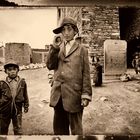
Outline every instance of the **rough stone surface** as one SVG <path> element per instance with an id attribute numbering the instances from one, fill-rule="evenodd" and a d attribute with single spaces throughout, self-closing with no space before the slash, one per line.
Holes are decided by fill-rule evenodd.
<path id="1" fill-rule="evenodd" d="M 0 46 L 0 65 L 4 65 L 3 64 L 5 61 L 5 55 L 4 57 L 5 51 L 4 46 Z"/>
<path id="2" fill-rule="evenodd" d="M 120 75 L 126 72 L 127 68 L 126 53 L 127 45 L 126 41 L 120 40 L 106 40 L 104 43 L 104 54 L 105 58 L 104 65 L 104 74 L 106 75 L 110 75 L 114 76 L 116 75 Z"/>
<path id="3" fill-rule="evenodd" d="M 32 52 L 32 63 L 35 63 L 33 64 L 38 63 L 46 63 L 47 59 L 47 57 L 48 51 L 44 49 L 33 49 Z"/>
<path id="4" fill-rule="evenodd" d="M 30 64 L 31 50 L 31 46 L 30 48 L 29 44 L 25 43 L 6 43 L 5 46 L 5 60 L 6 62 L 10 60 L 8 59 L 12 59 L 14 60 L 20 65 L 26 65 Z"/>

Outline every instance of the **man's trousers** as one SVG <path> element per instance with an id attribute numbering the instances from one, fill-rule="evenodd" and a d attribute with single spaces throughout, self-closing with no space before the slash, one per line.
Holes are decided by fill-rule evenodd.
<path id="1" fill-rule="evenodd" d="M 64 110 L 62 102 L 62 101 L 61 97 L 59 101 L 57 104 L 54 108 L 54 118 L 53 123 L 54 135 L 68 135 L 70 134 L 69 127 L 71 131 L 72 136 L 73 135 L 82 135 L 83 133 L 82 124 L 82 120 L 83 110 L 82 110 L 79 112 L 74 113 L 70 113 Z"/>

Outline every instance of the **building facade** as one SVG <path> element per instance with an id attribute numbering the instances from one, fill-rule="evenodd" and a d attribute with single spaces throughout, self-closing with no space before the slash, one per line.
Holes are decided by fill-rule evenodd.
<path id="1" fill-rule="evenodd" d="M 102 6 L 94 5 L 96 6 L 86 7 L 58 7 L 58 25 L 62 19 L 63 18 L 68 16 L 73 18 L 78 22 L 78 26 L 80 33 L 79 33 L 82 38 L 82 42 L 89 50 L 89 55 L 92 56 L 98 56 L 102 65 L 104 62 L 104 41 L 108 39 L 112 39 L 119 40 L 117 39 L 126 40 L 127 42 L 127 63 L 128 67 L 132 67 L 131 64 L 135 52 L 140 51 L 140 40 L 140 23 L 140 9 L 133 7 L 128 7 L 108 6 Z"/>
<path id="2" fill-rule="evenodd" d="M 119 17 L 118 12 L 118 8 L 116 7 L 111 7 L 113 8 L 107 7 L 95 6 L 93 7 L 62 7 L 58 8 L 58 24 L 60 23 L 61 19 L 67 16 L 74 18 L 78 23 L 79 33 L 82 39 L 82 44 L 84 44 L 89 50 L 89 55 L 91 56 L 95 56 L 99 57 L 100 60 L 103 65 L 104 58 L 103 49 L 103 44 L 106 39 L 120 39 Z"/>

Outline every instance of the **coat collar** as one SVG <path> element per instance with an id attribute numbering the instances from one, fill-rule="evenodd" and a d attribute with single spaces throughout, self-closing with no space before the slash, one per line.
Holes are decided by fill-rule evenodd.
<path id="1" fill-rule="evenodd" d="M 77 42 L 74 42 L 69 52 L 66 57 L 70 56 L 74 51 L 75 53 L 75 51 L 79 46 Z"/>
<path id="2" fill-rule="evenodd" d="M 20 89 L 21 85 L 20 84 L 23 78 L 20 78 L 18 75 L 17 88 L 17 94 Z M 10 89 L 11 89 L 10 86 L 8 79 L 7 81 L 8 77 L 6 77 L 6 80 L 1 80 L 3 81 L 7 84 Z"/>
<path id="3" fill-rule="evenodd" d="M 13 79 L 9 78 L 11 77 L 6 77 L 6 81 L 9 83 L 14 80 L 14 81 L 18 82 L 20 78 L 19 77 L 18 75 L 17 77 L 16 77 Z"/>
<path id="4" fill-rule="evenodd" d="M 65 41 L 62 45 L 61 48 L 60 55 L 64 55 L 62 56 L 63 58 L 68 57 L 72 54 L 74 53 L 72 52 L 75 52 L 79 46 L 79 45 L 75 40 L 73 43 L 72 41 L 72 46 L 68 54 L 66 56 L 65 51 L 66 53 L 65 46 Z"/>
<path id="5" fill-rule="evenodd" d="M 75 41 L 74 39 L 70 41 L 64 41 L 65 45 L 68 43 L 69 43 L 71 47 L 72 47 Z"/>

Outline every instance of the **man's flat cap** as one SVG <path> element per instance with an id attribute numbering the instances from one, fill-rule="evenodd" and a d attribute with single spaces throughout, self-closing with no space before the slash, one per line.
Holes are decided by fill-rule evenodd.
<path id="1" fill-rule="evenodd" d="M 53 30 L 54 33 L 57 34 L 61 33 L 61 32 L 63 28 L 66 24 L 70 24 L 74 26 L 74 28 L 76 31 L 77 33 L 78 31 L 77 22 L 73 19 L 69 17 L 65 17 L 62 21 L 59 27 Z"/>

